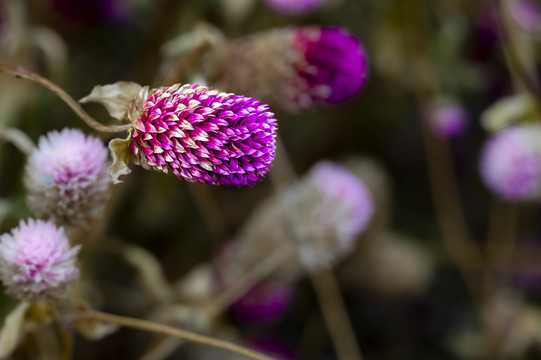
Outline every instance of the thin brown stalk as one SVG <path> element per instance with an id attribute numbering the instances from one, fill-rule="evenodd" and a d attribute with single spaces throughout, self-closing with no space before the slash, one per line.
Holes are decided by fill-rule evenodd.
<path id="1" fill-rule="evenodd" d="M 68 360 L 72 359 L 73 343 L 73 335 L 74 335 L 72 330 L 67 328 L 63 323 L 62 318 L 56 308 L 53 304 L 49 304 L 49 309 L 54 321 L 57 326 L 61 340 L 61 346 L 62 344 L 61 353 L 61 360 Z"/>
<path id="2" fill-rule="evenodd" d="M 521 57 L 515 43 L 514 39 L 513 30 L 510 26 L 510 20 L 505 7 L 506 0 L 495 0 L 494 3 L 495 8 L 498 19 L 500 32 L 502 37 L 502 42 L 505 52 L 508 65 L 512 75 L 517 81 L 522 89 L 538 101 L 541 100 L 541 96 L 539 86 L 535 77 L 532 73 L 535 69 L 531 70 Z"/>
<path id="3" fill-rule="evenodd" d="M 333 342 L 339 359 L 344 360 L 362 360 L 363 357 L 354 334 L 343 300 L 340 294 L 340 290 L 333 273 L 326 268 L 315 273 L 310 273 L 310 278 L 315 290 L 322 312 L 324 320 Z"/>
<path id="4" fill-rule="evenodd" d="M 161 334 L 217 348 L 232 352 L 250 359 L 257 360 L 272 360 L 272 358 L 234 344 L 232 343 L 212 338 L 173 327 L 160 324 L 149 321 L 122 316 L 102 312 L 94 310 L 87 310 L 79 314 L 80 317 L 90 318 L 127 327 Z"/>
<path id="5" fill-rule="evenodd" d="M 289 247 L 278 247 L 278 249 L 276 250 L 248 272 L 245 276 L 235 283 L 235 285 L 228 289 L 203 309 L 205 314 L 210 318 L 215 317 L 245 293 L 252 287 L 272 272 L 287 260 L 292 254 Z"/>
<path id="6" fill-rule="evenodd" d="M 206 40 L 202 40 L 200 44 L 193 49 L 185 56 L 178 63 L 174 69 L 169 73 L 163 82 L 163 84 L 168 85 L 172 85 L 178 82 L 188 69 L 192 67 L 207 51 L 211 49 L 212 45 L 210 41 Z"/>
<path id="7" fill-rule="evenodd" d="M 20 67 L 4 66 L 0 66 L 0 72 L 14 76 L 18 78 L 23 78 L 38 83 L 52 92 L 62 100 L 74 111 L 76 115 L 92 128 L 98 131 L 110 133 L 114 133 L 126 131 L 131 128 L 131 125 L 104 125 L 98 122 L 89 115 L 81 106 L 81 105 L 56 84 L 45 78 L 29 70 Z"/>
<path id="8" fill-rule="evenodd" d="M 209 186 L 192 183 L 185 184 L 186 185 L 196 205 L 199 212 L 202 216 L 207 226 L 207 228 L 215 244 L 222 240 L 227 234 L 225 221 L 222 214 L 222 210 L 215 199 Z"/>
<path id="9" fill-rule="evenodd" d="M 466 285 L 480 311 L 482 307 L 482 295 L 478 280 L 470 270 L 475 265 L 485 267 L 485 259 L 475 244 L 466 223 L 452 164 L 452 160 L 448 144 L 443 140 L 436 139 L 428 127 L 428 114 L 426 110 L 431 101 L 439 92 L 434 70 L 429 61 L 423 61 L 422 56 L 428 53 L 423 35 L 428 33 L 426 15 L 421 14 L 414 9 L 424 7 L 417 3 L 413 4 L 404 1 L 401 6 L 403 12 L 404 28 L 404 50 L 406 54 L 405 58 L 410 61 L 409 65 L 415 78 L 413 87 L 421 113 L 421 129 L 428 168 L 431 191 L 436 210 L 436 216 L 443 240 L 443 245 L 464 279 Z"/>
<path id="10" fill-rule="evenodd" d="M 275 189 L 279 190 L 283 187 L 289 185 L 294 179 L 295 181 L 296 175 L 292 163 L 283 140 L 278 133 L 276 136 L 276 154 L 271 171 L 269 173 L 270 178 Z"/>
<path id="11" fill-rule="evenodd" d="M 516 231 L 518 220 L 519 210 L 518 205 L 514 204 L 505 203 L 495 198 L 493 201 L 489 223 L 489 231 L 486 248 L 490 272 L 487 268 L 487 276 L 491 276 L 493 271 L 497 271 L 505 280 L 509 280 L 509 277 L 513 270 L 513 264 L 516 253 Z M 504 286 L 507 284 L 499 284 Z"/>
<path id="12" fill-rule="evenodd" d="M 501 292 L 509 288 L 511 275 L 514 270 L 513 263 L 517 252 L 516 239 L 516 232 L 518 223 L 519 207 L 515 204 L 506 203 L 494 198 L 492 206 L 489 223 L 489 227 L 486 252 L 488 255 L 488 267 L 485 271 L 485 287 L 490 286 L 490 283 L 496 283 Z M 518 314 L 519 308 L 517 308 L 512 310 L 515 316 L 509 319 L 505 326 L 495 327 L 486 326 L 484 337 L 484 356 L 487 360 L 496 358 L 505 345 L 509 335 L 509 328 L 514 322 Z M 485 303 L 489 303 L 497 294 L 488 287 L 485 290 Z M 484 315 L 488 324 L 490 322 L 490 317 L 494 314 L 488 313 Z"/>
<path id="13" fill-rule="evenodd" d="M 362 360 L 362 355 L 355 338 L 351 324 L 346 314 L 346 310 L 341 298 L 340 291 L 333 273 L 325 270 L 317 274 L 310 274 L 311 279 L 313 284 L 324 315 L 325 324 L 330 334 L 340 360 Z M 270 174 L 273 185 L 276 191 L 279 191 L 297 178 L 288 153 L 281 138 L 277 135 L 277 153 L 273 168 Z"/>

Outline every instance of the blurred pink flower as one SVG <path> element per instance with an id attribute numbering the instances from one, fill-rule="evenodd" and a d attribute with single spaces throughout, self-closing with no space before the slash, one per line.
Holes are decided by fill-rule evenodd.
<path id="1" fill-rule="evenodd" d="M 358 235 L 365 229 L 373 214 L 373 204 L 371 194 L 362 181 L 344 167 L 327 161 L 321 161 L 312 168 L 309 173 L 286 191 L 283 198 L 283 213 L 287 228 L 299 246 L 300 256 L 303 263 L 310 269 L 329 265 L 351 250 Z"/>
<path id="2" fill-rule="evenodd" d="M 91 219 L 103 216 L 105 206 L 110 194 L 110 179 L 107 173 L 107 150 L 101 140 L 91 136 L 87 136 L 78 129 L 64 129 L 60 132 L 53 131 L 40 138 L 38 146 L 31 155 L 26 166 L 24 181 L 28 191 L 27 203 L 36 216 L 46 218 L 62 224 L 84 225 Z"/>
<path id="3" fill-rule="evenodd" d="M 468 115 L 464 109 L 459 104 L 443 104 L 435 107 L 431 112 L 429 120 L 430 126 L 435 135 L 441 138 L 448 139 L 459 137 L 467 129 L 469 121 Z"/>
<path id="4" fill-rule="evenodd" d="M 249 95 L 270 105 L 273 110 L 291 113 L 311 109 L 315 107 L 340 104 L 358 95 L 368 79 L 368 57 L 359 39 L 344 28 L 309 26 L 305 27 L 274 29 L 241 38 L 217 49 L 208 56 L 202 73 L 212 85 L 225 90 Z"/>
<path id="5" fill-rule="evenodd" d="M 541 201 L 541 126 L 537 124 L 507 128 L 492 136 L 485 145 L 482 152 L 480 164 L 481 175 L 486 185 L 499 196 L 510 201 Z"/>
<path id="6" fill-rule="evenodd" d="M 21 300 L 33 301 L 55 299 L 60 297 L 65 292 L 68 285 L 77 279 L 79 275 L 79 271 L 76 265 L 76 255 L 80 246 L 71 247 L 62 227 L 58 228 L 53 224 L 39 220 L 30 219 L 26 222 L 21 221 L 18 227 L 13 229 L 11 233 L 0 236 L 0 277 L 7 288 L 7 292 Z"/>

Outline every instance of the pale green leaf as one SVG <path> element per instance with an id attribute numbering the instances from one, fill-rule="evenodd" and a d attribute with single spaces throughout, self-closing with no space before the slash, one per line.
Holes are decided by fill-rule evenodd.
<path id="1" fill-rule="evenodd" d="M 17 345 L 23 322 L 24 322 L 25 314 L 30 304 L 26 302 L 21 302 L 6 318 L 3 326 L 0 332 L 0 359 L 9 356 L 15 349 Z"/>

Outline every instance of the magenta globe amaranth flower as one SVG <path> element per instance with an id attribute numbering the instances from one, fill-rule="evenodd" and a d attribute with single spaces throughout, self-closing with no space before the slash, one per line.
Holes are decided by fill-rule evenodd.
<path id="1" fill-rule="evenodd" d="M 429 124 L 434 134 L 438 137 L 445 139 L 450 139 L 458 137 L 464 133 L 468 126 L 469 118 L 467 113 L 460 105 L 454 104 L 441 104 L 441 105 L 434 107 L 431 112 L 429 119 Z"/>
<path id="2" fill-rule="evenodd" d="M 232 186 L 251 185 L 260 179 L 269 169 L 275 154 L 275 141 L 276 121 L 268 106 L 252 98 L 221 92 L 197 85 L 177 85 L 163 87 L 144 92 L 133 105 L 129 115 L 134 127 L 132 135 L 131 151 L 142 166 L 167 173 L 169 170 L 182 180 L 201 183 Z"/>
<path id="3" fill-rule="evenodd" d="M 235 302 L 231 305 L 230 309 L 235 316 L 241 320 L 248 322 L 267 322 L 275 320 L 281 317 L 288 309 L 292 301 L 293 291 L 293 286 L 286 282 L 278 280 L 268 280 L 255 285 L 244 294 Z"/>
<path id="4" fill-rule="evenodd" d="M 245 37 L 217 49 L 208 56 L 203 72 L 210 83 L 224 90 L 247 94 L 271 105 L 273 109 L 288 112 L 306 110 L 319 105 L 332 105 L 339 104 L 357 95 L 366 82 L 368 74 L 368 62 L 366 53 L 358 38 L 341 28 L 331 27 L 301 27 L 277 29 Z"/>
<path id="5" fill-rule="evenodd" d="M 7 288 L 7 292 L 21 300 L 31 301 L 55 299 L 61 296 L 69 285 L 79 277 L 79 271 L 76 265 L 76 256 L 79 246 L 71 248 L 62 228 L 57 228 L 54 224 L 38 220 L 21 221 L 18 227 L 10 233 L 0 236 L 0 277 Z"/>
<path id="6" fill-rule="evenodd" d="M 53 131 L 40 138 L 38 146 L 29 157 L 25 170 L 24 182 L 28 192 L 27 197 L 27 203 L 36 216 L 46 218 L 62 224 L 84 225 L 90 220 L 102 216 L 110 193 L 110 186 L 111 182 L 107 173 L 107 150 L 101 140 L 91 136 L 87 136 L 79 130 L 73 129 L 64 129 L 60 131 Z"/>
<path id="7" fill-rule="evenodd" d="M 294 16 L 305 15 L 319 8 L 326 0 L 263 0 L 264 2 L 269 8 L 277 13 L 288 16 Z"/>
<path id="8" fill-rule="evenodd" d="M 501 131 L 489 139 L 483 149 L 481 157 L 480 168 L 482 179 L 489 188 L 501 197 L 510 201 L 541 201 L 541 125 L 533 124 L 517 127 L 512 127 Z"/>

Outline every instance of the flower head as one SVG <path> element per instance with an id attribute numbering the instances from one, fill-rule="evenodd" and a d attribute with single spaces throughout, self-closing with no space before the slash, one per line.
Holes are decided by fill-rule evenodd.
<path id="1" fill-rule="evenodd" d="M 107 151 L 100 139 L 90 136 L 86 136 L 80 130 L 64 128 L 61 132 L 53 131 L 40 138 L 38 146 L 31 155 L 26 166 L 24 181 L 28 191 L 27 203 L 36 216 L 50 218 L 58 223 L 83 225 L 90 219 L 101 216 L 110 193 L 110 180 L 107 174 Z"/>
<path id="2" fill-rule="evenodd" d="M 447 139 L 459 137 L 467 128 L 469 120 L 468 115 L 460 105 L 454 104 L 444 104 L 437 106 L 432 110 L 429 120 L 429 124 L 435 135 L 441 138 Z"/>
<path id="3" fill-rule="evenodd" d="M 79 247 L 71 248 L 62 228 L 58 228 L 52 223 L 31 219 L 26 222 L 21 221 L 18 227 L 13 229 L 11 233 L 0 236 L 0 277 L 6 286 L 8 292 L 21 300 L 35 301 L 58 298 L 64 293 L 68 285 L 77 279 L 79 275 L 79 271 L 76 265 L 76 257 Z"/>
<path id="4" fill-rule="evenodd" d="M 372 198 L 366 186 L 353 174 L 344 167 L 324 161 L 315 165 L 306 176 L 288 190 L 283 199 L 284 208 L 283 212 L 286 224 L 300 248 L 300 256 L 303 263 L 310 269 L 314 269 L 332 264 L 336 259 L 347 253 L 352 249 L 355 239 L 366 227 L 373 214 L 373 207 Z"/>
<path id="5" fill-rule="evenodd" d="M 268 171 L 275 154 L 275 141 L 276 121 L 267 106 L 252 98 L 221 92 L 197 85 L 175 85 L 142 92 L 139 100 L 134 103 L 129 115 L 134 127 L 132 135 L 131 151 L 142 166 L 168 173 L 169 170 L 184 181 L 233 186 L 250 185 L 262 178 L 263 174 Z"/>
<path id="6" fill-rule="evenodd" d="M 482 178 L 487 186 L 501 197 L 510 201 L 536 201 L 541 200 L 541 125 L 536 124 L 518 127 L 511 127 L 501 131 L 488 140 L 483 149 L 481 157 L 480 168 Z"/>
<path id="7" fill-rule="evenodd" d="M 235 239 L 217 259 L 220 274 L 225 283 L 232 281 L 268 257 L 278 253 L 287 258 L 275 272 L 273 278 L 291 281 L 308 271 L 315 271 L 321 268 L 331 266 L 351 251 L 356 239 L 366 228 L 373 215 L 373 204 L 372 197 L 364 183 L 344 167 L 327 161 L 323 161 L 314 166 L 310 172 L 287 189 L 274 195 L 259 206 L 245 224 Z"/>
<path id="8" fill-rule="evenodd" d="M 264 3 L 272 10 L 280 14 L 288 16 L 295 16 L 304 15 L 309 13 L 315 10 L 321 6 L 325 1 L 325 0 L 264 0 Z"/>
<path id="9" fill-rule="evenodd" d="M 216 50 L 211 54 L 203 71 L 209 82 L 218 87 L 230 91 L 247 94 L 270 104 L 272 108 L 287 112 L 306 110 L 319 105 L 332 105 L 339 104 L 357 95 L 365 84 L 368 74 L 368 62 L 366 53 L 358 38 L 341 28 L 331 27 L 302 27 L 277 29 L 245 37 Z"/>

